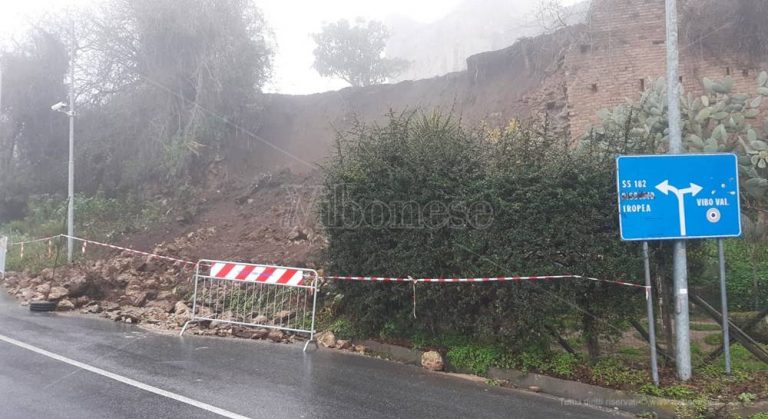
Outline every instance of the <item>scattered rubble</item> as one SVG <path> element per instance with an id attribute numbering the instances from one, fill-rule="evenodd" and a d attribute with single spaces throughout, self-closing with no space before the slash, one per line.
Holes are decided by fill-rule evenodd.
<path id="1" fill-rule="evenodd" d="M 56 310 L 62 312 L 77 310 L 85 314 L 96 314 L 115 321 L 134 324 L 165 330 L 179 330 L 191 317 L 191 302 L 193 287 L 193 267 L 179 262 L 124 252 L 108 260 L 89 261 L 54 269 L 44 269 L 38 274 L 28 272 L 8 273 L 3 283 L 9 293 L 26 306 L 32 301 L 49 301 L 55 303 Z M 231 312 L 214 314 L 210 308 L 198 306 L 196 315 L 204 317 L 217 317 L 221 320 L 199 322 L 190 332 L 201 335 L 231 336 L 249 339 L 267 339 L 277 342 L 292 342 L 297 338 L 292 334 L 273 329 L 239 327 L 225 321 L 236 319 Z M 153 252 L 160 255 L 179 258 L 190 244 L 213 233 L 211 229 L 204 229 L 171 243 L 156 246 Z M 253 319 L 256 323 L 266 325 L 280 324 L 293 320 L 295 312 L 284 310 L 274 314 L 271 319 L 266 316 L 258 316 Z"/>
<path id="2" fill-rule="evenodd" d="M 432 371 L 442 371 L 444 368 L 444 362 L 443 358 L 441 354 L 435 351 L 427 351 L 422 355 L 421 360 L 421 365 L 425 368 Z"/>
<path id="3" fill-rule="evenodd" d="M 284 337 L 284 333 L 281 330 L 273 329 L 271 330 L 270 330 L 267 336 L 270 340 L 277 342 L 278 342 L 282 341 Z"/>
<path id="4" fill-rule="evenodd" d="M 318 344 L 323 347 L 328 348 L 335 348 L 337 343 L 335 335 L 330 331 L 324 331 L 326 332 L 319 333 L 316 337 Z"/>
<path id="5" fill-rule="evenodd" d="M 56 307 L 57 311 L 67 311 L 72 310 L 76 307 L 75 306 L 73 302 L 67 299 L 64 299 L 59 301 Z"/>
<path id="6" fill-rule="evenodd" d="M 344 350 L 349 349 L 351 349 L 353 345 L 352 344 L 349 340 L 344 340 L 338 339 L 336 342 L 335 348 L 338 349 Z"/>

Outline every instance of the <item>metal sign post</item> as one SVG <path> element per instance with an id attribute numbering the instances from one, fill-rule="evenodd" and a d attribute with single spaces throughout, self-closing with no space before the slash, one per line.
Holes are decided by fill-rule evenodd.
<path id="1" fill-rule="evenodd" d="M 726 276 L 725 267 L 725 256 L 723 239 L 719 239 L 718 242 L 719 264 L 720 278 L 721 302 L 722 322 L 723 346 L 725 362 L 725 371 L 729 376 L 731 373 L 730 343 L 729 332 L 728 315 L 727 294 L 725 280 Z"/>
<path id="2" fill-rule="evenodd" d="M 737 237 L 741 235 L 741 219 L 737 157 L 733 154 L 621 156 L 617 158 L 617 182 L 621 237 L 624 241 L 674 240 L 675 329 L 677 337 L 676 362 L 679 378 L 684 381 L 691 377 L 687 274 L 685 244 L 687 239 Z M 721 271 L 725 265 L 721 260 Z"/>
<path id="3" fill-rule="evenodd" d="M 657 361 L 655 327 L 655 323 L 653 307 L 653 301 L 651 289 L 651 280 L 649 256 L 649 250 L 648 241 L 643 241 L 643 253 L 645 273 L 646 295 L 648 323 L 648 330 L 651 355 L 651 365 L 653 382 L 657 387 L 659 384 L 659 379 Z"/>
<path id="4" fill-rule="evenodd" d="M 676 0 L 665 0 L 666 34 L 667 93 L 669 140 L 669 154 L 675 155 L 683 152 L 682 143 L 682 122 L 680 106 L 680 85 L 678 77 L 679 58 L 678 41 L 678 13 Z M 676 360 L 678 378 L 685 381 L 691 378 L 690 342 L 688 300 L 686 241 L 676 239 L 673 243 L 673 281 L 675 300 Z M 680 212 L 680 222 L 684 229 L 683 211 L 681 203 Z M 678 200 L 682 202 L 683 198 L 676 193 Z M 682 236 L 686 235 L 683 230 Z"/>

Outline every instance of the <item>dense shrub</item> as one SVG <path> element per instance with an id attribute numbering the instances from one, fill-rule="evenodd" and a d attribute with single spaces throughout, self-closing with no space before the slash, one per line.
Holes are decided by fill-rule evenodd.
<path id="1" fill-rule="evenodd" d="M 328 235 L 327 265 L 334 274 L 429 277 L 463 277 L 512 275 L 579 274 L 614 279 L 635 280 L 642 265 L 635 246 L 619 242 L 613 155 L 586 149 L 573 151 L 564 140 L 547 133 L 546 125 L 522 127 L 514 123 L 504 129 L 466 129 L 450 116 L 412 113 L 391 116 L 385 125 L 359 125 L 339 138 L 337 152 L 327 165 L 321 216 Z M 576 280 L 467 284 L 416 284 L 416 318 L 413 313 L 413 290 L 412 284 L 335 283 L 340 313 L 355 321 L 355 328 L 369 334 L 436 336 L 455 333 L 512 344 L 517 349 L 548 346 L 554 331 L 576 330 L 584 334 L 593 355 L 597 354 L 596 336 L 617 336 L 621 330 L 621 319 L 636 312 L 643 299 L 638 291 L 601 283 Z"/>

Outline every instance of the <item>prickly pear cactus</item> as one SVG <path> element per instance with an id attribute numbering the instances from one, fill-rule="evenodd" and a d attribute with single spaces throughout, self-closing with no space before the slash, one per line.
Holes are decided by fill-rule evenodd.
<path id="1" fill-rule="evenodd" d="M 766 231 L 761 213 L 768 209 L 768 119 L 763 119 L 762 104 L 768 100 L 768 72 L 763 71 L 758 75 L 756 89 L 753 95 L 733 93 L 733 81 L 730 77 L 720 81 L 703 79 L 704 94 L 700 96 L 682 92 L 680 99 L 683 127 L 683 145 L 687 152 L 698 153 L 733 152 L 738 156 L 743 206 L 745 210 L 745 234 L 763 236 L 758 231 Z M 639 101 L 630 101 L 611 110 L 606 109 L 599 112 L 601 123 L 591 129 L 582 142 L 582 147 L 603 147 L 607 152 L 622 153 L 665 153 L 668 146 L 668 128 L 665 79 L 657 79 L 642 95 Z"/>

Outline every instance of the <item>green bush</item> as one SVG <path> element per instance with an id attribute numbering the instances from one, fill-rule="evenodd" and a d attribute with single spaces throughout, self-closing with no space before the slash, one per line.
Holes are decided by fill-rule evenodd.
<path id="1" fill-rule="evenodd" d="M 335 334 L 336 338 L 345 339 L 351 339 L 357 337 L 353 327 L 347 319 L 343 318 L 337 318 L 326 328 Z"/>
<path id="2" fill-rule="evenodd" d="M 741 239 L 725 240 L 726 270 L 726 287 L 728 295 L 729 310 L 735 311 L 742 311 L 761 310 L 768 302 L 768 246 L 762 243 L 757 243 Z M 700 281 L 705 298 L 709 301 L 719 303 L 720 294 L 719 281 L 719 267 L 716 241 L 703 243 L 704 250 L 700 256 L 706 264 L 705 280 Z"/>
<path id="3" fill-rule="evenodd" d="M 757 397 L 754 393 L 746 392 L 742 392 L 737 396 L 737 400 L 744 404 L 749 404 L 753 402 L 757 399 Z"/>
<path id="4" fill-rule="evenodd" d="M 531 371 L 544 371 L 547 364 L 546 354 L 541 351 L 533 350 L 535 351 L 524 351 L 518 356 L 514 358 L 514 364 L 522 370 L 526 372 Z"/>
<path id="5" fill-rule="evenodd" d="M 508 275 L 582 274 L 605 278 L 630 280 L 639 277 L 640 262 L 637 245 L 619 242 L 613 155 L 587 149 L 574 152 L 563 138 L 548 133 L 546 125 L 525 127 L 511 126 L 503 130 L 466 129 L 450 116 L 410 114 L 391 115 L 385 125 L 359 125 L 339 138 L 337 151 L 325 167 L 325 180 L 320 215 L 328 237 L 327 262 L 329 272 L 344 275 L 369 275 L 431 277 L 482 277 Z M 416 313 L 413 317 L 414 287 L 410 284 L 374 283 L 336 283 L 332 292 L 344 295 L 339 310 L 370 336 L 383 334 L 432 338 L 448 334 L 459 334 L 485 341 L 492 339 L 519 353 L 525 348 L 549 348 L 552 331 L 579 330 L 594 345 L 599 337 L 615 337 L 621 334 L 621 320 L 642 310 L 642 294 L 635 290 L 599 283 L 565 279 L 554 281 L 459 284 L 415 284 Z"/>

